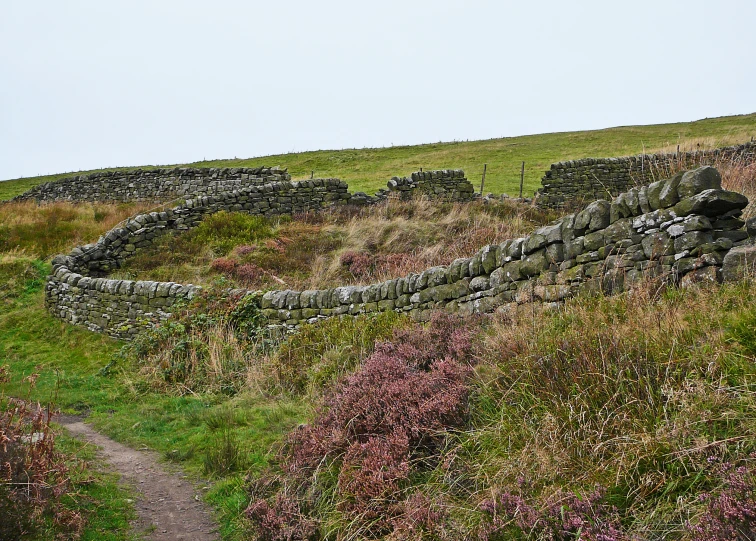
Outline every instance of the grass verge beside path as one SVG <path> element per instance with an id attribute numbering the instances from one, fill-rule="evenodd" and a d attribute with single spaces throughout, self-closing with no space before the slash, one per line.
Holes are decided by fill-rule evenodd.
<path id="1" fill-rule="evenodd" d="M 138 388 L 124 374 L 110 375 L 103 369 L 123 344 L 109 338 L 56 320 L 43 307 L 43 276 L 49 270 L 45 264 L 35 261 L 32 267 L 39 275 L 16 285 L 17 293 L 1 301 L 3 309 L 0 313 L 0 365 L 10 365 L 13 378 L 4 388 L 8 396 L 25 396 L 28 385 L 22 379 L 34 373 L 40 374 L 31 398 L 45 403 L 52 400 L 64 411 L 86 415 L 96 428 L 116 440 L 136 447 L 146 446 L 163 454 L 167 460 L 175 462 L 196 479 L 212 477 L 212 482 L 206 482 L 206 500 L 217 510 L 223 539 L 243 539 L 246 526 L 241 515 L 248 502 L 243 485 L 245 471 L 265 467 L 271 444 L 304 419 L 306 407 L 297 402 L 262 400 L 255 396 L 238 395 L 232 400 L 223 395 L 205 394 L 172 395 Z M 72 503 L 84 509 L 94 508 L 89 529 L 94 532 L 111 527 L 118 532 L 108 539 L 123 539 L 127 521 L 134 509 L 123 504 L 124 499 L 111 477 L 95 474 L 86 498 Z M 61 441 L 66 449 L 77 450 L 78 442 L 64 437 Z M 207 472 L 207 461 L 222 473 Z M 236 446 L 236 453 L 224 455 L 229 445 Z M 95 534 L 84 539 L 102 539 Z"/>
<path id="2" fill-rule="evenodd" d="M 641 126 L 626 126 L 598 130 L 554 133 L 465 142 L 434 143 L 421 145 L 380 148 L 325 150 L 275 155 L 245 159 L 220 159 L 183 164 L 192 167 L 245 167 L 265 165 L 287 167 L 295 180 L 309 178 L 313 170 L 316 177 L 337 177 L 348 182 L 351 191 L 364 191 L 371 193 L 384 186 L 392 176 L 403 176 L 419 169 L 462 168 L 475 186 L 479 187 L 484 162 L 488 164 L 486 178 L 486 192 L 518 194 L 521 162 L 525 161 L 524 195 L 529 196 L 538 189 L 544 173 L 553 162 L 588 157 L 615 157 L 659 150 L 674 151 L 677 144 L 686 149 L 695 149 L 700 142 L 702 149 L 744 142 L 756 135 L 756 113 L 678 123 Z M 12 180 L 0 183 L 0 200 L 9 199 L 41 183 L 57 180 L 75 173 L 67 173 Z M 104 170 L 127 169 L 122 167 Z"/>

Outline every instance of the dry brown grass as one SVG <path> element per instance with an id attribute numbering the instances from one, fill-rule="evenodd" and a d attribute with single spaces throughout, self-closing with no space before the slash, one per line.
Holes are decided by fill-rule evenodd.
<path id="1" fill-rule="evenodd" d="M 266 220 L 264 237 L 244 239 L 236 233 L 233 239 L 223 237 L 222 228 L 214 228 L 209 239 L 192 231 L 163 239 L 154 248 L 139 252 L 117 275 L 124 278 L 152 279 L 207 284 L 223 276 L 237 286 L 251 289 L 278 288 L 302 289 L 332 287 L 337 285 L 370 283 L 421 271 L 431 266 L 448 264 L 456 258 L 472 256 L 481 246 L 524 235 L 555 217 L 554 213 L 510 201 L 487 205 L 482 203 L 442 204 L 423 199 L 408 201 L 393 200 L 385 204 L 362 208 L 338 208 L 323 212 Z M 358 269 L 344 264 L 346 254 L 357 254 L 364 264 Z M 240 270 L 246 267 L 257 271 L 243 275 Z"/>
<path id="2" fill-rule="evenodd" d="M 43 259 L 69 251 L 76 246 L 96 241 L 98 237 L 132 215 L 145 211 L 152 206 L 148 203 L 111 204 L 107 203 L 72 203 L 64 202 L 42 205 L 30 202 L 0 204 L 0 252 L 18 251 L 30 256 Z"/>

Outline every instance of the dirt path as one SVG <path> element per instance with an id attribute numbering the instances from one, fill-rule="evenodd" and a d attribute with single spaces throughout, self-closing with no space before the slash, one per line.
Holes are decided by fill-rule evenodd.
<path id="1" fill-rule="evenodd" d="M 147 451 L 138 451 L 122 445 L 95 431 L 78 417 L 63 416 L 55 420 L 67 428 L 69 432 L 99 447 L 101 457 L 122 476 L 123 480 L 134 488 L 138 494 L 136 509 L 139 517 L 134 530 L 148 540 L 158 541 L 179 540 L 216 541 L 219 537 L 216 532 L 216 525 L 192 484 L 177 474 L 168 472 L 158 461 L 155 453 Z"/>

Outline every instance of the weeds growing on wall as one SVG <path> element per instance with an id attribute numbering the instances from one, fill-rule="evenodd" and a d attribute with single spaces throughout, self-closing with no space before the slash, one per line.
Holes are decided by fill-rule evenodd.
<path id="1" fill-rule="evenodd" d="M 107 370 L 120 363 L 136 365 L 141 383 L 149 387 L 166 389 L 181 394 L 202 391 L 218 392 L 229 395 L 235 394 L 243 387 L 253 364 L 260 358 L 265 345 L 262 329 L 263 319 L 259 311 L 259 297 L 255 294 L 233 293 L 222 287 L 214 290 L 205 290 L 197 297 L 174 312 L 174 316 L 169 320 L 140 334 L 134 341 L 124 346 Z"/>

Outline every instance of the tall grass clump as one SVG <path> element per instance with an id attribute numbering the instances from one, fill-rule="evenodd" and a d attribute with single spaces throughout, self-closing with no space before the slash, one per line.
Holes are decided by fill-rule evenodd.
<path id="1" fill-rule="evenodd" d="M 373 316 L 359 317 L 331 318 L 316 325 L 306 325 L 280 345 L 272 354 L 270 364 L 276 379 L 276 383 L 284 392 L 317 396 L 322 390 L 352 371 L 360 361 L 369 356 L 373 351 L 376 343 L 387 340 L 399 329 L 409 327 L 410 319 L 393 312 L 384 312 Z"/>
<path id="2" fill-rule="evenodd" d="M 750 337 L 737 330 L 743 328 L 742 317 L 750 317 L 753 295 L 748 284 L 685 290 L 646 288 L 616 297 L 577 298 L 556 314 L 533 313 L 492 325 L 482 348 L 471 410 L 474 429 L 462 436 L 455 452 L 473 472 L 468 503 L 484 495 L 477 507 L 491 530 L 544 535 L 555 523 L 554 506 L 570 509 L 584 508 L 588 522 L 617 530 L 614 539 L 686 538 L 686 524 L 695 524 L 702 509 L 701 497 L 723 481 L 710 471 L 711 456 L 738 461 L 753 451 L 756 404 L 754 358 L 748 347 Z"/>
<path id="3" fill-rule="evenodd" d="M 0 252 L 19 251 L 36 258 L 45 259 L 69 251 L 76 246 L 96 241 L 99 236 L 108 231 L 127 218 L 150 207 L 144 203 L 121 203 L 117 204 L 99 203 L 54 203 L 40 206 L 33 202 L 4 203 L 0 208 Z"/>
<path id="4" fill-rule="evenodd" d="M 132 342 L 123 347 L 106 370 L 125 363 L 124 369 L 130 373 L 129 367 L 136 366 L 137 384 L 180 394 L 200 392 L 217 392 L 229 395 L 237 393 L 244 385 L 259 356 L 260 349 L 264 346 L 262 330 L 264 320 L 260 313 L 258 295 L 233 293 L 222 289 L 205 291 L 177 310 L 171 319 L 143 332 Z"/>

